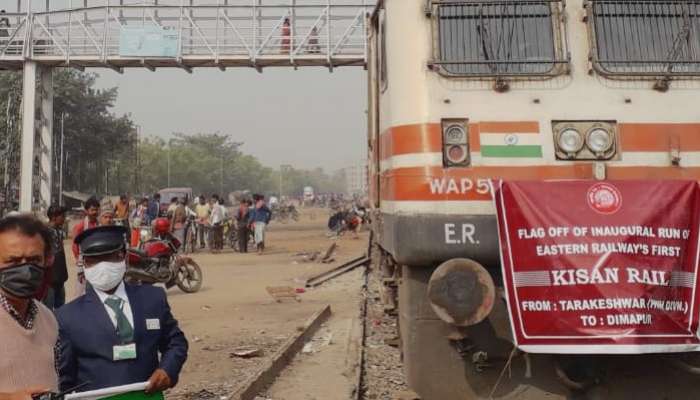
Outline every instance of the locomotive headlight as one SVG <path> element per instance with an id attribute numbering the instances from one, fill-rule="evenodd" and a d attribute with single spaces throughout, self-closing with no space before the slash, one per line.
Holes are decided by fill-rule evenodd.
<path id="1" fill-rule="evenodd" d="M 466 146 L 452 145 L 447 150 L 447 154 L 446 154 L 448 161 L 454 164 L 459 164 L 464 162 L 467 158 L 468 153 L 467 152 Z"/>
<path id="2" fill-rule="evenodd" d="M 569 154 L 574 154 L 578 152 L 582 149 L 584 145 L 584 141 L 581 134 L 577 130 L 569 128 L 562 131 L 559 136 L 558 141 L 558 145 L 560 149 Z"/>
<path id="3" fill-rule="evenodd" d="M 607 131 L 600 128 L 596 128 L 587 133 L 586 144 L 591 151 L 597 154 L 602 154 L 610 150 L 613 144 L 613 140 L 611 134 Z"/>
<path id="4" fill-rule="evenodd" d="M 469 166 L 470 159 L 469 154 L 469 146 L 468 125 L 466 119 L 443 119 L 442 126 L 443 141 L 442 145 L 443 157 L 443 165 L 446 167 L 465 167 Z"/>

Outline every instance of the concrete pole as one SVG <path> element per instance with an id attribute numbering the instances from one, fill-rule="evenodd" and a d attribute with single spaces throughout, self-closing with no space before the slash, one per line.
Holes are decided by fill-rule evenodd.
<path id="1" fill-rule="evenodd" d="M 52 200 L 53 157 L 53 68 L 47 67 L 39 67 L 39 74 L 41 85 L 41 106 L 40 110 L 41 114 L 39 120 L 40 124 L 40 130 L 39 165 L 40 169 L 39 176 L 39 212 L 43 215 L 51 204 Z"/>
<path id="2" fill-rule="evenodd" d="M 63 180 L 64 176 L 63 171 L 63 167 L 65 162 L 64 147 L 64 140 L 65 138 L 64 131 L 65 113 L 61 113 L 61 131 L 60 150 L 60 154 L 59 177 L 59 190 L 58 194 L 59 198 L 59 205 L 63 206 L 63 198 L 62 194 L 63 190 Z"/>
<path id="3" fill-rule="evenodd" d="M 23 89 L 23 98 L 22 103 L 23 107 L 22 122 L 21 156 L 20 171 L 20 198 L 19 211 L 24 212 L 31 212 L 33 204 L 33 180 L 35 137 L 35 116 L 37 80 L 37 62 L 29 61 L 24 62 Z"/>

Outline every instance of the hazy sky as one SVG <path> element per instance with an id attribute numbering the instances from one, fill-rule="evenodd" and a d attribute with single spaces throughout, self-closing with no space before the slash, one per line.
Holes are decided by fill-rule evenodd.
<path id="1" fill-rule="evenodd" d="M 192 75 L 177 69 L 159 69 L 154 72 L 138 69 L 127 69 L 123 75 L 107 70 L 91 70 L 100 73 L 99 85 L 105 87 L 118 86 L 119 96 L 115 111 L 120 114 L 131 113 L 135 122 L 141 126 L 144 134 L 166 136 L 174 132 L 196 133 L 218 131 L 232 135 L 236 140 L 244 142 L 243 151 L 255 155 L 266 165 L 277 168 L 281 163 L 308 168 L 320 166 L 331 170 L 363 162 L 366 152 L 366 72 L 360 67 L 344 67 L 330 72 L 323 68 L 277 69 L 265 69 L 262 74 L 248 68 L 230 68 L 223 72 L 216 69 L 195 69 Z"/>

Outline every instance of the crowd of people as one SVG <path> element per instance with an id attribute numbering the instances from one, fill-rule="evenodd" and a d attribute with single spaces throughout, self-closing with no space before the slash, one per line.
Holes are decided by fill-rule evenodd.
<path id="1" fill-rule="evenodd" d="M 257 194 L 241 199 L 233 215 L 226 206 L 224 198 L 216 194 L 210 196 L 202 195 L 196 197 L 192 203 L 187 196 L 171 198 L 167 208 L 161 206 L 161 194 L 155 193 L 151 198 L 143 197 L 138 200 L 132 200 L 126 195 L 122 195 L 115 204 L 107 203 L 102 205 L 97 198 L 89 198 L 84 204 L 84 215 L 72 230 L 74 238 L 87 229 L 98 226 L 113 225 L 123 226 L 132 232 L 131 245 L 137 245 L 139 238 L 139 231 L 144 228 L 150 228 L 157 218 L 167 218 L 170 223 L 170 232 L 181 244 L 202 249 L 208 248 L 214 253 L 222 251 L 225 243 L 224 233 L 225 229 L 234 229 L 238 252 L 247 252 L 249 240 L 253 237 L 257 253 L 262 254 L 265 248 L 265 232 L 273 215 L 265 200 L 265 196 Z M 77 247 L 73 246 L 74 256 L 78 256 Z"/>

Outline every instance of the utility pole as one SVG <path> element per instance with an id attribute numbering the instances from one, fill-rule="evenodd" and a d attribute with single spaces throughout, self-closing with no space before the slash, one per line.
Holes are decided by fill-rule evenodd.
<path id="1" fill-rule="evenodd" d="M 287 164 L 283 164 L 285 165 L 280 165 L 279 182 L 279 198 L 281 201 L 282 197 L 282 185 L 283 171 L 292 168 L 292 166 Z"/>
<path id="2" fill-rule="evenodd" d="M 135 152 L 135 189 L 140 195 L 141 193 L 139 182 L 140 165 L 139 152 L 140 130 L 140 126 L 136 124 L 136 138 L 135 147 L 136 151 Z"/>
<path id="3" fill-rule="evenodd" d="M 223 194 L 224 188 L 223 190 L 224 170 L 224 158 L 223 151 L 221 156 L 220 173 L 220 195 L 223 199 L 224 197 L 224 192 Z"/>
<path id="4" fill-rule="evenodd" d="M 171 187 L 171 141 L 168 142 L 167 163 L 167 188 Z"/>
<path id="5" fill-rule="evenodd" d="M 63 204 L 63 194 L 62 196 L 63 188 L 63 183 L 64 177 L 63 173 L 64 159 L 64 131 L 65 113 L 61 113 L 61 131 L 60 148 L 59 183 L 59 205 L 62 206 Z"/>

